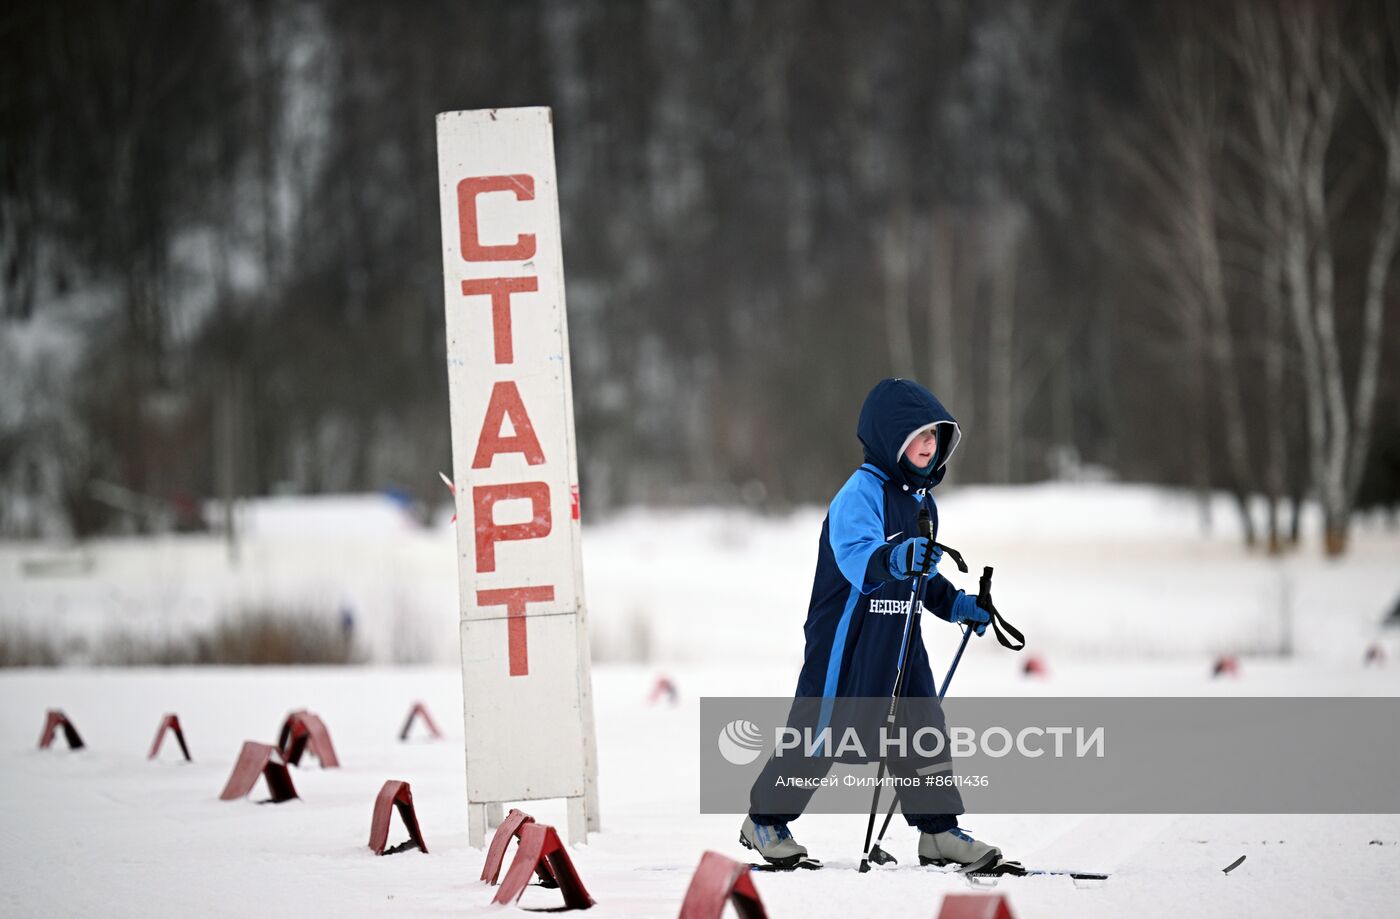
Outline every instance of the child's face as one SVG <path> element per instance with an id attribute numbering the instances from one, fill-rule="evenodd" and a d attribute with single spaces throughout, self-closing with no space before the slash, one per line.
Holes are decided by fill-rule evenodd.
<path id="1" fill-rule="evenodd" d="M 904 453 L 904 457 L 914 466 L 921 469 L 929 465 L 936 455 L 937 445 L 937 431 L 936 426 L 931 426 L 915 435 Z"/>

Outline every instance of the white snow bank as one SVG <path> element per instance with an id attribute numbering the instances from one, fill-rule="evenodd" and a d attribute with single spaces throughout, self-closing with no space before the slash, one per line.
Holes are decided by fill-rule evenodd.
<path id="1" fill-rule="evenodd" d="M 1206 658 L 1223 653 L 1312 656 L 1342 664 L 1356 661 L 1380 635 L 1377 624 L 1400 594 L 1400 533 L 1375 524 L 1357 527 L 1352 552 L 1336 563 L 1319 557 L 1314 540 L 1299 552 L 1276 560 L 1246 553 L 1239 543 L 1234 510 L 1223 495 L 1212 499 L 1213 531 L 1203 536 L 1199 503 L 1187 493 L 1143 486 L 1100 484 L 1051 484 L 1010 488 L 966 487 L 940 494 L 940 540 L 962 550 L 973 570 L 961 576 L 947 560 L 941 570 L 960 587 L 975 592 L 982 565 L 994 565 L 997 605 L 1026 634 L 1033 650 L 1053 658 Z M 354 615 L 357 636 L 376 661 L 456 661 L 457 617 L 455 536 L 446 521 L 420 528 L 390 497 L 374 496 L 263 499 L 246 505 L 236 557 L 214 536 L 97 540 L 76 547 L 46 543 L 0 543 L 0 626 L 24 626 L 66 640 L 78 635 L 94 643 L 113 630 L 166 637 L 205 627 L 222 616 L 255 607 Z M 584 527 L 584 577 L 595 656 L 598 660 L 697 661 L 720 659 L 790 670 L 801 657 L 802 631 L 824 508 L 810 508 L 775 517 L 732 509 L 631 511 Z M 956 637 L 952 628 L 930 621 L 925 629 L 936 656 Z"/>

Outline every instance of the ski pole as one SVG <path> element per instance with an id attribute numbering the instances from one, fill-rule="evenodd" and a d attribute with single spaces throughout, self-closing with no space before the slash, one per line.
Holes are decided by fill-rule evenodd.
<path id="1" fill-rule="evenodd" d="M 954 673 L 967 646 L 969 639 L 975 628 L 975 623 L 969 622 L 942 686 L 938 694 L 938 698 L 940 702 L 944 699 Z M 979 588 L 979 602 L 983 596 L 987 598 L 986 602 L 990 605 L 991 587 L 993 568 L 985 565 Z"/>
<path id="2" fill-rule="evenodd" d="M 927 556 L 911 593 L 894 685 L 886 718 L 886 725 L 894 725 L 899 696 L 902 691 L 917 602 L 921 603 L 923 590 L 929 574 L 928 562 L 931 556 Z M 886 756 L 882 745 L 863 851 L 869 854 L 879 805 L 880 791 L 886 767 Z M 918 523 L 920 536 L 932 540 L 932 522 L 925 506 L 919 510 Z M 870 871 L 868 858 L 863 857 L 858 870 L 863 873 Z"/>
<path id="3" fill-rule="evenodd" d="M 880 845 L 887 831 L 898 804 L 897 795 L 891 803 L 873 847 L 868 847 L 868 858 L 878 864 L 894 863 L 894 857 L 885 852 Z M 953 676 L 975 627 L 974 623 L 969 622 L 963 633 L 961 641 L 938 695 L 940 703 L 945 697 Z M 979 599 L 985 595 L 990 606 L 992 576 L 993 570 L 990 566 L 985 566 L 979 585 Z"/>

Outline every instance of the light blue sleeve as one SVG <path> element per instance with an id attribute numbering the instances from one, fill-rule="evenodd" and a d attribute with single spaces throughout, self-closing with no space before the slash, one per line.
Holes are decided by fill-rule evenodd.
<path id="1" fill-rule="evenodd" d="M 883 581 L 866 581 L 865 576 L 871 555 L 885 543 L 882 482 L 870 474 L 857 471 L 843 486 L 832 501 L 829 510 L 829 530 L 831 546 L 838 567 L 849 582 L 859 587 L 862 594 L 868 594 L 879 588 Z"/>

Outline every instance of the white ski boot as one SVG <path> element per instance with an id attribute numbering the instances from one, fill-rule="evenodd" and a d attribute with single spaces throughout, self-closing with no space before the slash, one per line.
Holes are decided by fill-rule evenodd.
<path id="1" fill-rule="evenodd" d="M 920 864 L 940 866 L 957 865 L 959 871 L 964 873 L 973 872 L 993 866 L 1001 859 L 1001 851 L 996 847 L 977 840 L 958 827 L 937 834 L 921 832 L 918 849 Z"/>
<path id="2" fill-rule="evenodd" d="M 779 868 L 793 868 L 806 865 L 814 861 L 807 857 L 807 849 L 795 841 L 785 823 L 766 825 L 755 824 L 751 816 L 746 816 L 741 828 L 739 839 L 740 843 L 747 848 L 755 851 L 770 864 Z"/>

